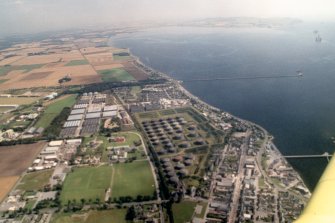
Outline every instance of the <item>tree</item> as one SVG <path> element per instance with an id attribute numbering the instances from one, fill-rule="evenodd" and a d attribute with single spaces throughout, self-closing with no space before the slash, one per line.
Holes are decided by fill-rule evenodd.
<path id="1" fill-rule="evenodd" d="M 129 221 L 133 221 L 136 216 L 136 214 L 135 210 L 133 206 L 132 206 L 128 208 L 125 218 L 125 220 Z"/>
<path id="2" fill-rule="evenodd" d="M 86 203 L 86 200 L 83 198 L 80 199 L 82 206 Z"/>

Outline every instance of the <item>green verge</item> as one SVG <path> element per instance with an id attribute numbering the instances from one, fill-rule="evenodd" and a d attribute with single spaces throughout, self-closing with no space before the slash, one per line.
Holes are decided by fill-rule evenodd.
<path id="1" fill-rule="evenodd" d="M 130 81 L 135 80 L 135 78 L 133 76 L 123 69 L 115 68 L 116 69 L 101 70 L 97 72 L 101 75 L 102 80 L 105 82 L 113 82 Z"/>
<path id="2" fill-rule="evenodd" d="M 46 171 L 41 171 L 29 173 L 24 176 L 20 183 L 19 185 L 18 183 L 17 189 L 23 190 L 26 191 L 33 191 L 42 190 L 45 185 L 48 184 L 50 177 L 52 176 L 53 170 L 44 170 Z"/>
<path id="3" fill-rule="evenodd" d="M 71 96 L 55 102 L 49 105 L 40 118 L 35 125 L 36 128 L 41 127 L 45 128 L 49 126 L 55 117 L 66 107 L 72 107 L 75 103 L 76 99 L 76 95 L 71 95 Z"/>
<path id="4" fill-rule="evenodd" d="M 87 60 L 72 60 L 66 64 L 64 65 L 67 66 L 74 66 L 85 65 L 89 64 Z"/>
<path id="5" fill-rule="evenodd" d="M 183 201 L 179 203 L 174 203 L 172 207 L 173 217 L 174 215 L 174 222 L 177 223 L 191 222 L 191 219 L 193 214 L 195 210 L 196 203 L 191 201 Z"/>

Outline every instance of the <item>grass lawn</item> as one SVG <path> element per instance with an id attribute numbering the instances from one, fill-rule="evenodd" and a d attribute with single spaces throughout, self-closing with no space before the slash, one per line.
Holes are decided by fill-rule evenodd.
<path id="1" fill-rule="evenodd" d="M 100 167 L 87 167 L 77 168 L 71 173 L 66 177 L 60 197 L 62 204 L 67 204 L 68 200 L 76 199 L 77 202 L 80 202 L 80 199 L 83 198 L 87 200 L 92 199 L 90 200 L 95 201 L 97 197 L 102 201 L 104 201 L 105 191 L 107 189 L 110 187 L 112 176 L 112 167 L 108 166 L 102 166 Z"/>
<path id="2" fill-rule="evenodd" d="M 117 137 L 125 137 L 125 142 L 112 142 L 108 144 L 111 146 L 120 146 L 129 145 L 130 147 L 134 146 L 134 142 L 140 140 L 139 136 L 133 133 L 129 132 L 119 132 L 117 133 L 113 133 L 112 136 Z"/>
<path id="3" fill-rule="evenodd" d="M 52 223 L 74 223 L 78 222 L 89 223 L 97 223 L 95 222 L 104 223 L 126 223 L 125 217 L 126 213 L 126 209 L 112 209 L 114 210 L 95 211 L 91 211 L 87 213 L 77 214 L 71 214 L 73 215 L 66 213 L 56 214 L 54 220 L 53 218 Z M 86 219 L 85 220 L 86 215 L 88 215 Z"/>
<path id="4" fill-rule="evenodd" d="M 44 185 L 48 184 L 50 177 L 52 176 L 53 170 L 44 170 L 46 171 L 41 171 L 29 173 L 24 176 L 20 183 L 19 185 L 18 183 L 17 189 L 20 189 L 26 191 L 40 190 L 43 189 Z"/>
<path id="5" fill-rule="evenodd" d="M 72 60 L 65 65 L 66 66 L 73 66 L 84 65 L 89 64 L 87 60 Z"/>
<path id="6" fill-rule="evenodd" d="M 101 76 L 103 81 L 106 82 L 113 82 L 128 81 L 135 80 L 135 78 L 133 76 L 123 69 L 116 68 L 114 69 L 104 70 L 98 71 Z"/>
<path id="7" fill-rule="evenodd" d="M 130 93 L 135 96 L 141 92 L 141 87 L 139 86 L 135 86 L 131 87 L 131 92 Z"/>
<path id="8" fill-rule="evenodd" d="M 208 203 L 206 202 L 200 202 L 202 203 L 197 203 L 196 207 L 197 205 L 198 207 L 198 205 L 202 207 L 201 211 L 202 212 L 198 213 L 195 212 L 194 216 L 200 218 L 204 218 L 205 216 L 205 214 L 207 206 Z"/>
<path id="9" fill-rule="evenodd" d="M 26 208 L 30 210 L 32 210 L 36 202 L 36 200 L 30 200 L 26 203 L 25 208 Z"/>
<path id="10" fill-rule="evenodd" d="M 174 109 L 169 109 L 167 110 L 161 110 L 159 111 L 160 115 L 165 116 L 177 114 L 176 113 Z"/>
<path id="11" fill-rule="evenodd" d="M 153 178 L 151 169 L 148 161 L 135 161 L 131 163 L 122 163 L 113 165 L 114 171 L 113 175 L 112 192 L 112 198 L 117 198 L 121 196 L 129 196 L 136 197 L 137 195 L 148 196 L 152 196 L 155 190 L 154 178 Z"/>
<path id="12" fill-rule="evenodd" d="M 183 202 L 173 204 L 172 209 L 175 223 L 181 223 L 190 222 L 195 209 L 196 204 L 195 202 L 187 201 L 181 201 Z"/>
<path id="13" fill-rule="evenodd" d="M 35 125 L 36 128 L 41 127 L 45 128 L 50 125 L 50 124 L 55 117 L 66 107 L 72 107 L 76 100 L 76 95 L 69 95 L 69 96 L 61 100 L 59 100 L 49 105 L 44 112 Z"/>
<path id="14" fill-rule="evenodd" d="M 158 118 L 160 117 L 158 113 L 154 111 L 155 112 L 146 112 L 138 113 L 139 118 L 142 119 L 153 119 Z"/>

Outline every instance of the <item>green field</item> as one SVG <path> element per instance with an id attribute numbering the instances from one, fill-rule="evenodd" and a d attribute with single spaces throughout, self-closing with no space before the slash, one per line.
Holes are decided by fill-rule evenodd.
<path id="1" fill-rule="evenodd" d="M 79 222 L 88 223 L 119 223 L 124 223 L 128 222 L 125 219 L 126 213 L 126 209 L 112 209 L 114 210 L 98 211 L 91 211 L 87 213 L 77 214 L 71 214 L 73 215 L 66 213 L 56 214 L 53 220 L 52 219 L 52 223 L 75 223 Z"/>
<path id="2" fill-rule="evenodd" d="M 94 202 L 98 197 L 102 201 L 104 201 L 105 194 L 105 190 L 109 188 L 111 183 L 112 177 L 112 167 L 108 166 L 102 166 L 98 167 L 87 167 L 77 168 L 66 177 L 61 194 L 60 198 L 63 204 L 67 204 L 68 200 L 73 201 L 74 198 L 78 203 L 82 197 L 88 201 L 90 199 Z"/>
<path id="3" fill-rule="evenodd" d="M 136 197 L 137 195 L 148 196 L 152 196 L 155 190 L 154 178 L 153 178 L 151 169 L 148 161 L 135 161 L 131 163 L 122 163 L 114 165 L 113 181 L 112 186 L 112 198 L 117 198 L 123 196 L 129 196 Z"/>
<path id="4" fill-rule="evenodd" d="M 136 79 L 133 76 L 123 69 L 116 68 L 114 69 L 104 70 L 98 71 L 101 76 L 103 81 L 106 82 L 114 82 L 127 81 L 131 81 Z"/>
<path id="5" fill-rule="evenodd" d="M 66 107 L 72 107 L 74 104 L 76 100 L 76 95 L 70 95 L 70 96 L 65 98 L 61 100 L 56 101 L 48 106 L 39 119 L 35 125 L 36 128 L 41 127 L 45 128 L 50 125 L 50 124 L 55 117 Z"/>
<path id="6" fill-rule="evenodd" d="M 113 166 L 89 167 L 76 168 L 75 170 L 68 175 L 64 183 L 62 192 L 60 198 L 63 205 L 67 204 L 68 200 L 73 201 L 74 199 L 78 202 L 83 198 L 87 201 L 95 201 L 97 197 L 102 201 L 104 201 L 106 190 L 111 187 L 111 195 L 112 199 L 129 196 L 135 198 L 139 195 L 146 196 L 153 196 L 155 189 L 155 184 L 151 169 L 148 160 L 142 161 L 135 161 L 131 163 L 124 163 L 114 164 Z"/>
<path id="7" fill-rule="evenodd" d="M 89 64 L 87 60 L 72 60 L 65 65 L 66 66 L 73 66 L 84 65 Z"/>
<path id="8" fill-rule="evenodd" d="M 195 209 L 196 203 L 191 201 L 181 201 L 183 202 L 173 204 L 172 209 L 175 223 L 180 223 L 191 222 L 191 219 Z"/>
<path id="9" fill-rule="evenodd" d="M 113 59 L 116 60 L 128 60 L 132 58 L 129 56 L 123 56 L 117 55 L 113 55 Z"/>
<path id="10" fill-rule="evenodd" d="M 29 173 L 24 176 L 20 183 L 19 185 L 18 183 L 17 189 L 23 190 L 25 191 L 42 190 L 45 185 L 48 184 L 50 177 L 52 176 L 53 170 L 44 170 L 46 171 L 41 171 Z"/>

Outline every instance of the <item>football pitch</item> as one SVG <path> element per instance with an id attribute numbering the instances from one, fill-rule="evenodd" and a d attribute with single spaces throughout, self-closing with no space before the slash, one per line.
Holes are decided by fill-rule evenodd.
<path id="1" fill-rule="evenodd" d="M 66 178 L 64 183 L 60 198 L 63 205 L 66 205 L 69 201 L 73 202 L 74 200 L 79 203 L 81 199 L 94 202 L 97 198 L 102 202 L 104 201 L 105 193 L 108 188 L 112 188 L 111 193 L 112 198 L 118 198 L 124 196 L 130 196 L 135 198 L 139 195 L 146 196 L 152 196 L 155 190 L 155 184 L 151 169 L 148 161 L 145 160 L 141 161 L 135 161 L 131 163 L 123 163 L 115 164 L 112 166 L 88 167 L 75 168 Z"/>

